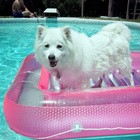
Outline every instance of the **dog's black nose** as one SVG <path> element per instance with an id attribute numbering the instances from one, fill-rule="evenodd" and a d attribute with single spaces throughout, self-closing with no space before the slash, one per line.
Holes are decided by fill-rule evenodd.
<path id="1" fill-rule="evenodd" d="M 49 60 L 51 61 L 55 60 L 55 56 L 52 54 L 51 53 L 48 57 Z"/>

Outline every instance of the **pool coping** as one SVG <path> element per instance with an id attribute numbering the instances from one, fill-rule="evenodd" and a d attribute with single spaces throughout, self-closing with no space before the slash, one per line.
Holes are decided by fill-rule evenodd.
<path id="1" fill-rule="evenodd" d="M 37 17 L 39 18 L 0 18 L 0 23 L 8 23 L 15 22 L 19 23 L 17 22 L 21 23 L 23 22 L 28 23 L 32 22 L 35 23 L 33 22 L 37 23 L 37 19 L 41 22 L 46 22 L 47 20 L 52 21 L 52 22 L 58 20 L 56 21 L 62 22 L 66 22 L 64 21 L 70 22 L 85 23 L 92 23 L 97 22 L 101 23 L 102 22 L 106 23 L 115 22 L 122 22 L 130 24 L 133 24 L 140 25 L 140 23 L 127 21 L 123 21 L 107 20 L 94 19 L 82 18 L 70 17 L 66 17 L 50 18 L 43 18 Z"/>
<path id="2" fill-rule="evenodd" d="M 70 23 L 85 24 L 96 24 L 105 25 L 109 23 L 116 22 L 120 22 L 124 23 L 130 27 L 131 28 L 133 28 L 140 29 L 140 23 L 135 22 L 123 21 L 107 20 L 91 19 L 79 18 L 71 17 L 67 17 L 51 18 L 43 18 L 37 17 L 39 18 L 0 18 L 0 24 L 5 23 L 35 23 L 39 24 L 46 23 L 46 22 L 49 23 L 54 23 L 58 22 L 65 23 Z"/>

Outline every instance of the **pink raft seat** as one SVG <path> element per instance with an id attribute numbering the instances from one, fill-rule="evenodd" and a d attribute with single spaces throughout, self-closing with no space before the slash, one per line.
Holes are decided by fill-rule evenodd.
<path id="1" fill-rule="evenodd" d="M 140 52 L 132 52 L 133 66 L 133 74 L 135 86 L 129 86 L 129 82 L 122 77 L 117 74 L 112 74 L 113 78 L 112 80 L 108 75 L 104 80 L 109 87 L 103 88 L 96 88 L 89 90 L 81 91 L 83 90 L 65 90 L 59 91 L 49 90 L 49 85 L 50 81 L 48 72 L 38 64 L 35 59 L 33 54 L 29 55 L 24 61 L 18 73 L 11 86 L 7 92 L 5 96 L 4 103 L 4 112 L 7 122 L 11 129 L 22 135 L 33 138 L 38 139 L 59 139 L 74 138 L 87 137 L 102 136 L 111 135 L 132 134 L 136 134 L 140 133 L 140 69 Z"/>

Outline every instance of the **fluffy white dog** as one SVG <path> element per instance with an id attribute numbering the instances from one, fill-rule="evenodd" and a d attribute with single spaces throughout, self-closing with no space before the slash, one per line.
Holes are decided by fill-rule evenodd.
<path id="1" fill-rule="evenodd" d="M 123 24 L 118 22 L 119 23 L 113 23 L 106 26 L 99 32 L 93 36 L 89 37 L 83 33 L 76 32 L 69 27 L 57 28 L 50 28 L 39 26 L 38 27 L 37 35 L 35 45 L 35 54 L 36 58 L 41 64 L 45 66 L 48 71 L 53 74 L 59 75 L 58 78 L 60 77 L 60 83 L 61 87 L 66 88 L 72 88 L 76 89 L 88 87 L 90 78 L 96 80 L 104 75 L 109 73 L 114 70 L 119 70 L 123 77 L 127 77 L 130 81 L 133 86 L 133 80 L 131 74 L 131 61 L 129 46 L 130 35 L 130 31 L 127 26 Z"/>

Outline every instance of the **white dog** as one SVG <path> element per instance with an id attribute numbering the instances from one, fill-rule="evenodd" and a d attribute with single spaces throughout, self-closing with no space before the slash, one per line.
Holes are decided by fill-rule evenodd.
<path id="1" fill-rule="evenodd" d="M 37 35 L 35 45 L 35 55 L 37 60 L 43 65 L 44 65 L 49 72 L 55 74 L 59 73 L 60 79 L 60 83 L 61 87 L 66 88 L 72 88 L 77 89 L 89 86 L 89 78 L 96 80 L 104 75 L 109 73 L 114 70 L 119 70 L 123 77 L 127 77 L 130 81 L 133 86 L 133 80 L 131 74 L 131 61 L 129 46 L 130 35 L 130 31 L 127 26 L 121 23 L 113 23 L 106 26 L 99 32 L 93 36 L 89 37 L 83 33 L 76 32 L 69 27 L 57 28 L 50 28 L 39 26 L 38 27 Z"/>

